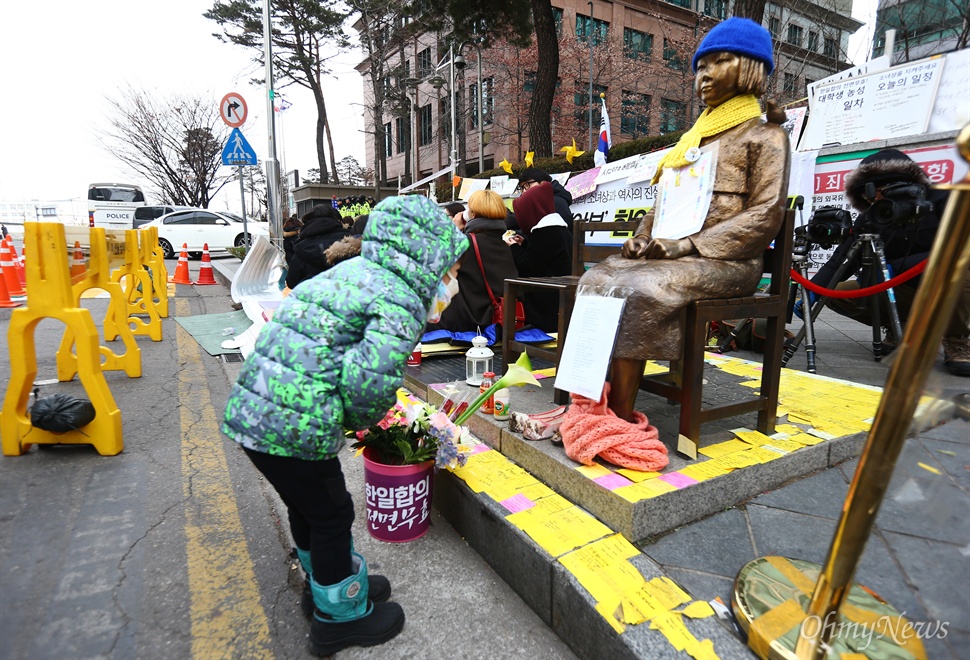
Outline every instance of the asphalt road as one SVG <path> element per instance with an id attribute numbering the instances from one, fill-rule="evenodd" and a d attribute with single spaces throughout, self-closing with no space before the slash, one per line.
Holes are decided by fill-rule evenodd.
<path id="1" fill-rule="evenodd" d="M 308 624 L 298 610 L 302 575 L 288 555 L 290 544 L 279 502 L 239 448 L 217 431 L 228 392 L 240 366 L 210 356 L 170 318 L 163 320 L 163 341 L 139 337 L 144 376 L 130 380 L 121 371 L 104 374 L 123 417 L 125 451 L 114 457 L 101 457 L 89 446 L 34 447 L 24 456 L 0 458 L 0 619 L 0 659 L 85 658 L 305 658 Z M 572 653 L 436 512 L 431 530 L 423 539 L 399 545 L 377 542 L 363 531 L 362 464 L 348 452 L 342 459 L 358 511 L 356 541 L 374 571 L 388 576 L 408 618 L 403 634 L 384 646 L 340 652 L 345 658 L 569 658 Z M 57 383 L 54 356 L 64 325 L 46 318 L 35 329 L 40 397 L 57 392 L 83 397 L 80 381 Z M 170 310 L 180 316 L 230 311 L 228 292 L 223 286 L 179 286 Z M 11 356 L 5 340 L 0 351 L 0 382 L 9 382 Z M 106 299 L 84 299 L 99 327 L 107 306 Z M 6 338 L 11 310 L 0 310 L 0 337 Z M 189 262 L 194 280 L 199 262 Z"/>

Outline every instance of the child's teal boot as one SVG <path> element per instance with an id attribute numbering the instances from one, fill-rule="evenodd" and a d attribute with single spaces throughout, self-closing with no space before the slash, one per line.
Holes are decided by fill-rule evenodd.
<path id="1" fill-rule="evenodd" d="M 310 584 L 312 573 L 310 555 L 310 551 L 295 547 L 297 556 L 304 571 L 305 577 L 301 601 L 301 609 L 305 617 L 309 618 L 313 615 L 314 605 L 312 592 Z M 373 575 L 367 577 L 369 596 L 373 602 L 384 602 L 388 600 L 391 594 L 391 586 L 389 581 L 386 577 L 379 575 Z"/>
<path id="2" fill-rule="evenodd" d="M 374 646 L 390 640 L 402 630 L 405 620 L 404 612 L 400 605 L 392 602 L 376 603 L 370 599 L 366 563 L 361 555 L 353 552 L 352 559 L 356 573 L 337 584 L 325 586 L 319 584 L 311 578 L 310 582 L 315 610 L 311 625 L 309 643 L 311 653 L 317 656 L 327 656 L 332 655 L 349 646 Z"/>

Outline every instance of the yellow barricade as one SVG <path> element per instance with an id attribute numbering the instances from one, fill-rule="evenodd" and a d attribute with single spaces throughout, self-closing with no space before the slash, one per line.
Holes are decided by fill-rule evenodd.
<path id="1" fill-rule="evenodd" d="M 138 234 L 142 256 L 142 263 L 150 268 L 153 285 L 153 299 L 160 318 L 168 318 L 169 314 L 168 287 L 168 276 L 164 261 L 164 255 L 158 243 L 158 231 L 156 227 L 150 227 L 139 230 Z"/>
<path id="2" fill-rule="evenodd" d="M 112 332 L 121 337 L 126 350 L 122 354 L 117 354 L 103 344 L 99 348 L 102 358 L 101 367 L 103 371 L 116 370 L 124 371 L 129 377 L 136 378 L 142 376 L 142 367 L 140 349 L 127 322 L 127 308 L 125 304 L 125 293 L 119 283 L 111 280 L 108 253 L 109 247 L 104 228 L 89 228 L 90 249 L 87 267 L 84 273 L 72 279 L 73 306 L 80 306 L 80 301 L 83 293 L 91 289 L 100 289 L 106 291 L 110 296 L 109 314 L 111 321 Z M 57 380 L 64 382 L 72 380 L 77 371 L 77 359 L 72 350 L 74 339 L 71 329 L 67 327 L 57 353 Z M 106 318 L 105 327 L 109 325 Z"/>
<path id="3" fill-rule="evenodd" d="M 126 307 L 128 325 L 136 336 L 148 336 L 154 341 L 162 341 L 162 326 L 159 314 L 155 305 L 153 291 L 154 285 L 153 280 L 154 274 L 150 275 L 142 261 L 142 249 L 139 245 L 139 230 L 124 230 L 124 264 L 111 272 L 111 280 L 118 283 L 124 279 L 128 297 Z M 114 314 L 114 300 L 111 301 L 105 321 L 105 339 L 111 341 L 118 336 L 113 322 Z M 143 320 L 142 316 L 148 316 L 148 321 Z M 112 321 L 109 325 L 109 317 Z"/>
<path id="4" fill-rule="evenodd" d="M 101 455 L 115 455 L 123 450 L 122 417 L 105 380 L 100 364 L 99 335 L 89 310 L 77 306 L 70 279 L 64 225 L 57 223 L 28 223 L 24 225 L 24 239 L 29 255 L 26 264 L 27 306 L 12 310 L 8 333 L 11 373 L 9 384 L 0 414 L 0 448 L 5 456 L 18 456 L 29 450 L 31 444 L 92 444 Z M 78 373 L 86 394 L 95 408 L 96 416 L 92 422 L 81 429 L 58 434 L 32 427 L 27 414 L 27 404 L 37 372 L 35 328 L 45 317 L 62 321 L 74 337 Z"/>

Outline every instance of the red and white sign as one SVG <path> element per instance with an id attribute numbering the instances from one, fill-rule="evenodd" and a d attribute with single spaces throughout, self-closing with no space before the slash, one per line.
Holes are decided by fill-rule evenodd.
<path id="1" fill-rule="evenodd" d="M 242 96 L 237 93 L 229 93 L 224 96 L 220 103 L 220 114 L 224 122 L 231 128 L 237 128 L 241 126 L 245 123 L 248 111 L 246 103 Z"/>

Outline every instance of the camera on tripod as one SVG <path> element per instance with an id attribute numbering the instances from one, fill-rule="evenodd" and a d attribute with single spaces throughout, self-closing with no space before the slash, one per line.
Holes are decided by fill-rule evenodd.
<path id="1" fill-rule="evenodd" d="M 873 202 L 865 215 L 866 221 L 876 229 L 892 226 L 897 226 L 916 221 L 919 217 L 933 211 L 933 204 L 926 199 L 926 188 L 921 185 L 902 182 L 884 186 L 881 190 L 881 198 Z M 873 183 L 868 183 L 866 193 L 868 197 L 870 193 L 869 186 L 873 187 L 870 199 L 876 197 Z"/>
<path id="2" fill-rule="evenodd" d="M 850 212 L 841 208 L 828 206 L 817 209 L 803 229 L 808 241 L 823 247 L 832 247 L 852 235 L 852 217 Z"/>

